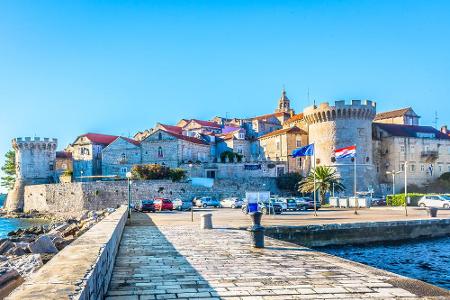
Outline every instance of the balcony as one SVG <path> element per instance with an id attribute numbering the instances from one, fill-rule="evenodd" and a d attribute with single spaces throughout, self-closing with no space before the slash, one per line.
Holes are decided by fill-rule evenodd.
<path id="1" fill-rule="evenodd" d="M 421 157 L 423 158 L 428 162 L 437 160 L 439 156 L 439 152 L 437 151 L 431 150 L 421 151 Z"/>

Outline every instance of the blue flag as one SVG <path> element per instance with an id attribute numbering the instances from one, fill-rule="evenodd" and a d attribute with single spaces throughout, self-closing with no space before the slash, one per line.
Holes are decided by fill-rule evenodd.
<path id="1" fill-rule="evenodd" d="M 293 158 L 297 157 L 306 156 L 313 156 L 314 154 L 314 144 L 311 144 L 300 148 L 298 148 L 292 151 L 292 156 Z"/>

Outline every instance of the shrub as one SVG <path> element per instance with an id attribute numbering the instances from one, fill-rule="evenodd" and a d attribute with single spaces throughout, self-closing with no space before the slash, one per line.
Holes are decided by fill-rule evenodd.
<path id="1" fill-rule="evenodd" d="M 221 161 L 225 162 L 225 159 L 228 157 L 229 162 L 233 162 L 233 160 L 235 157 L 237 162 L 241 162 L 243 157 L 243 155 L 236 153 L 235 153 L 231 151 L 225 151 L 220 154 Z"/>
<path id="2" fill-rule="evenodd" d="M 405 194 L 397 194 L 393 195 L 388 195 L 386 198 L 386 204 L 389 206 L 404 206 L 405 204 Z M 413 206 L 417 206 L 419 199 L 425 194 L 413 193 L 408 193 L 406 197 L 410 197 L 410 203 L 409 205 Z"/>
<path id="3" fill-rule="evenodd" d="M 450 181 L 450 172 L 446 172 L 442 174 L 439 178 L 441 180 L 446 181 Z"/>
<path id="4" fill-rule="evenodd" d="M 176 169 L 170 169 L 169 171 L 169 175 L 172 180 L 172 181 L 177 182 L 182 180 L 186 178 L 186 172 L 184 169 L 178 168 L 174 168 Z"/>
<path id="5" fill-rule="evenodd" d="M 72 176 L 73 175 L 73 171 L 71 170 L 66 170 L 61 174 L 64 176 Z"/>
<path id="6" fill-rule="evenodd" d="M 170 178 L 169 173 L 170 169 L 168 167 L 156 164 L 148 164 L 144 165 L 134 165 L 131 171 L 132 175 L 133 178 L 138 179 L 145 180 L 166 179 Z"/>

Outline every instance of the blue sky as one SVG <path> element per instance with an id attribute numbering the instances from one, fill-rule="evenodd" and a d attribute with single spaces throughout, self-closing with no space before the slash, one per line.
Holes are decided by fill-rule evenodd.
<path id="1" fill-rule="evenodd" d="M 62 149 L 78 135 L 87 132 L 128 135 L 153 126 L 157 121 L 172 123 L 183 117 L 210 118 L 216 115 L 252 116 L 272 112 L 284 85 L 295 109 L 299 112 L 315 99 L 319 102 L 343 99 L 369 99 L 377 101 L 379 111 L 411 106 L 422 116 L 422 124 L 432 124 L 436 110 L 439 116 L 438 125 L 450 122 L 450 1 L 149 1 L 14 1 L 2 0 L 0 6 L 0 157 L 9 149 L 11 138 L 18 136 L 57 137 Z M 308 88 L 310 92 L 310 103 L 307 97 Z"/>

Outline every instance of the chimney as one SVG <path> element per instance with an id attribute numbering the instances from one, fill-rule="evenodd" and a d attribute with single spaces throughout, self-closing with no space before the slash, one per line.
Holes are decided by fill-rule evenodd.
<path id="1" fill-rule="evenodd" d="M 443 125 L 441 128 L 441 132 L 444 134 L 448 134 L 448 130 L 447 125 Z"/>

